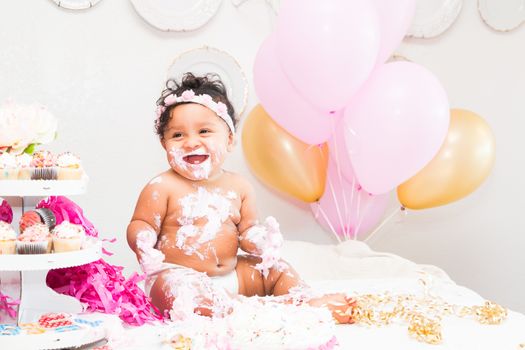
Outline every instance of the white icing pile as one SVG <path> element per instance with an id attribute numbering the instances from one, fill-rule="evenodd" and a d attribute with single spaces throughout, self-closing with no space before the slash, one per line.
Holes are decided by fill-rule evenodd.
<path id="1" fill-rule="evenodd" d="M 265 297 L 266 298 L 242 298 L 235 300 L 231 313 L 222 318 L 215 317 L 211 318 L 197 316 L 187 319 L 182 322 L 176 322 L 171 325 L 166 335 L 166 342 L 179 339 L 180 337 L 191 338 L 191 349 L 215 349 L 228 350 L 243 349 L 258 350 L 281 349 L 297 350 L 314 349 L 332 349 L 335 345 L 335 324 L 328 309 L 311 307 L 307 305 L 298 305 L 288 304 Z"/>
<path id="2" fill-rule="evenodd" d="M 169 270 L 168 274 L 164 275 L 165 283 L 163 287 L 163 291 L 166 296 L 174 297 L 172 308 L 169 313 L 171 320 L 178 321 L 187 321 L 199 316 L 196 314 L 199 312 L 198 308 L 203 308 L 209 310 L 215 316 L 219 317 L 224 316 L 231 307 L 232 303 L 232 299 L 223 288 L 215 288 L 211 280 L 205 273 L 199 272 L 189 268 L 175 268 Z"/>
<path id="3" fill-rule="evenodd" d="M 269 216 L 265 220 L 264 224 L 259 224 L 255 225 L 249 229 L 246 235 L 246 239 L 254 244 L 260 253 L 262 261 L 254 267 L 261 272 L 266 279 L 270 269 L 274 268 L 280 271 L 285 270 L 288 266 L 280 260 L 281 256 L 280 250 L 283 244 L 283 237 L 280 231 L 278 223 L 274 217 Z"/>

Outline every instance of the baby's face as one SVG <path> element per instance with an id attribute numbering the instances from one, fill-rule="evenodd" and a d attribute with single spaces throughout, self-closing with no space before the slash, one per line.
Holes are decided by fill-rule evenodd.
<path id="1" fill-rule="evenodd" d="M 233 136 L 225 122 L 211 110 L 204 106 L 194 103 L 187 103 L 175 107 L 171 112 L 171 118 L 166 128 L 161 142 L 167 153 L 167 158 L 172 169 L 185 178 L 192 180 L 202 180 L 210 178 L 219 173 L 226 156 L 233 149 Z"/>

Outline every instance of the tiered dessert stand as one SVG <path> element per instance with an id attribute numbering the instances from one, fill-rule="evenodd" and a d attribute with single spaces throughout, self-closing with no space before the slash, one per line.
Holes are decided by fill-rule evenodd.
<path id="1" fill-rule="evenodd" d="M 62 313 L 77 314 L 83 311 L 81 303 L 75 298 L 65 295 L 58 294 L 46 285 L 46 277 L 49 270 L 53 269 L 78 266 L 101 259 L 101 242 L 94 239 L 88 239 L 85 245 L 80 251 L 59 253 L 26 255 L 0 255 L 0 280 L 3 276 L 7 282 L 15 276 L 14 282 L 20 295 L 20 302 L 16 324 L 32 323 L 37 321 L 40 315 L 48 313 Z M 34 206 L 40 199 L 52 195 L 76 195 L 85 193 L 87 186 L 87 177 L 80 180 L 0 180 L 0 196 L 13 203 L 17 201 L 22 213 L 30 206 Z M 105 327 L 84 327 L 80 329 L 63 332 L 47 332 L 36 334 L 0 335 L 0 349 L 55 349 L 80 346 L 98 341 L 106 337 Z"/>

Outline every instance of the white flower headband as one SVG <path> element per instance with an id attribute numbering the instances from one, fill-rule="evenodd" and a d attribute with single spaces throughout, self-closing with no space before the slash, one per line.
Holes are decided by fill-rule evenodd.
<path id="1" fill-rule="evenodd" d="M 215 102 L 210 95 L 206 94 L 196 95 L 193 90 L 185 90 L 179 97 L 175 94 L 170 94 L 164 98 L 164 106 L 157 106 L 157 116 L 159 117 L 165 111 L 167 107 L 177 103 L 186 102 L 196 103 L 204 106 L 208 108 L 217 114 L 228 126 L 233 135 L 235 134 L 235 130 L 233 122 L 233 118 L 229 115 L 227 107 L 224 103 L 220 102 Z"/>

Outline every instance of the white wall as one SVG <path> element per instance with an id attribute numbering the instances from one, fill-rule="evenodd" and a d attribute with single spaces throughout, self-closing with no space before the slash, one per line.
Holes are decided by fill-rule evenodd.
<path id="1" fill-rule="evenodd" d="M 166 162 L 152 126 L 154 105 L 163 84 L 167 69 L 176 55 L 189 49 L 206 45 L 219 48 L 232 54 L 242 66 L 250 84 L 249 108 L 257 103 L 252 84 L 252 66 L 257 49 L 272 27 L 275 18 L 262 0 L 251 0 L 238 9 L 225 0 L 216 16 L 200 30 L 187 33 L 165 33 L 152 28 L 136 14 L 130 2 L 123 0 L 104 0 L 90 10 L 76 12 L 59 8 L 50 0 L 0 1 L 0 101 L 10 96 L 20 103 L 43 102 L 59 119 L 59 138 L 48 148 L 54 151 L 70 150 L 80 155 L 91 178 L 88 194 L 74 198 L 105 237 L 118 237 L 118 242 L 108 248 L 116 253 L 109 261 L 135 269 L 137 265 L 125 242 L 125 230 L 139 192 L 149 178 L 166 168 Z M 464 7 L 455 26 L 435 40 L 408 40 L 399 48 L 400 53 L 432 70 L 441 80 L 447 90 L 452 106 L 473 110 L 485 118 L 493 128 L 497 142 L 497 161 L 492 175 L 480 189 L 465 200 L 440 208 L 401 215 L 388 222 L 371 240 L 371 245 L 378 250 L 392 251 L 417 262 L 434 264 L 443 268 L 459 283 L 474 289 L 486 297 L 525 313 L 525 272 L 525 226 L 520 216 L 525 204 L 525 191 L 522 179 L 525 175 L 524 137 L 525 123 L 522 116 L 525 112 L 525 71 L 521 65 L 525 62 L 525 28 L 504 34 L 496 33 L 484 25 L 477 14 L 475 0 L 465 0 Z M 276 215 L 281 223 L 286 238 L 307 240 L 322 243 L 333 243 L 329 234 L 321 230 L 313 218 L 307 205 L 293 201 L 267 189 L 253 178 L 243 160 L 242 151 L 239 145 L 226 166 L 248 176 L 256 186 L 261 216 Z M 398 205 L 393 199 L 392 210 Z"/>

